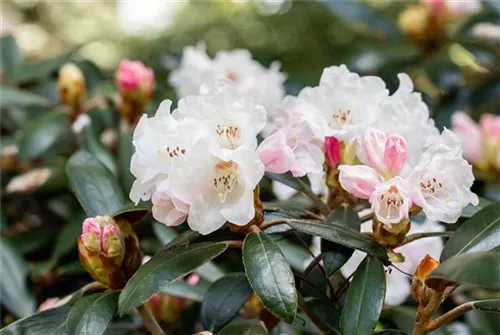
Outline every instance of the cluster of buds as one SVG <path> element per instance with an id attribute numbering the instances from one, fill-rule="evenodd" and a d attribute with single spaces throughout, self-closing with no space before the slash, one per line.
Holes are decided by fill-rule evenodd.
<path id="1" fill-rule="evenodd" d="M 403 32 L 414 42 L 428 49 L 432 49 L 438 46 L 440 42 L 446 38 L 449 23 L 456 22 L 460 18 L 476 12 L 480 10 L 480 1 L 473 1 L 431 0 L 422 0 L 420 3 L 408 5 L 404 11 L 399 15 L 399 25 Z"/>
<path id="2" fill-rule="evenodd" d="M 500 116 L 496 116 L 491 114 L 484 114 L 481 118 L 478 124 L 471 119 L 468 115 L 462 112 L 456 112 L 452 117 L 453 130 L 460 135 L 463 143 L 464 156 L 473 166 L 475 171 L 475 175 L 480 178 L 486 180 L 498 180 L 500 177 Z"/>
<path id="3" fill-rule="evenodd" d="M 414 299 L 425 306 L 427 305 L 433 295 L 435 295 L 435 291 L 425 285 L 425 281 L 431 272 L 439 266 L 439 262 L 437 261 L 427 254 L 418 266 L 414 274 L 412 282 L 412 295 Z"/>
<path id="4" fill-rule="evenodd" d="M 72 63 L 68 63 L 61 67 L 58 78 L 58 91 L 60 102 L 69 107 L 69 117 L 71 122 L 74 122 L 82 112 L 83 108 L 83 103 L 86 91 L 84 75 L 76 65 Z"/>
<path id="5" fill-rule="evenodd" d="M 142 62 L 136 61 L 122 60 L 116 73 L 116 84 L 121 95 L 121 100 L 120 111 L 129 125 L 133 125 L 137 122 L 139 118 L 144 112 L 144 108 L 150 98 L 151 98 L 154 86 L 154 75 L 153 70 L 145 66 Z"/>
<path id="6" fill-rule="evenodd" d="M 83 267 L 91 276 L 95 280 L 113 289 L 122 288 L 130 277 L 134 274 L 140 265 L 142 256 L 139 247 L 139 243 L 136 235 L 131 226 L 127 221 L 121 220 L 116 220 L 109 216 L 98 216 L 94 218 L 88 218 L 83 222 L 82 233 L 78 240 L 78 247 L 80 260 Z"/>

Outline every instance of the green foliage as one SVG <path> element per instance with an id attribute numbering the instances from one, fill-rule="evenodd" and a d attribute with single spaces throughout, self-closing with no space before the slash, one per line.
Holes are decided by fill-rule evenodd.
<path id="1" fill-rule="evenodd" d="M 119 292 L 110 292 L 108 293 L 98 293 L 90 295 L 78 300 L 72 308 L 67 318 L 66 327 L 68 334 L 73 334 L 100 335 L 104 334 L 110 325 L 117 309 L 117 307 Z"/>

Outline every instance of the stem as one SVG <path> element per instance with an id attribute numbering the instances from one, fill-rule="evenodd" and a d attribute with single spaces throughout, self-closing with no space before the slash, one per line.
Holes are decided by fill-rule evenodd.
<path id="1" fill-rule="evenodd" d="M 320 254 L 313 259 L 313 260 L 308 266 L 304 272 L 304 277 L 307 277 L 316 265 L 321 261 L 322 257 L 322 255 Z"/>
<path id="2" fill-rule="evenodd" d="M 336 333 L 330 329 L 327 325 L 310 310 L 307 306 L 301 295 L 298 295 L 298 304 L 299 306 L 302 310 L 317 327 L 320 331 L 326 335 L 336 335 Z"/>
<path id="3" fill-rule="evenodd" d="M 409 235 L 406 237 L 404 241 L 400 243 L 397 247 L 410 243 L 414 241 L 422 238 L 435 237 L 449 237 L 453 234 L 450 232 L 430 232 L 426 233 L 420 233 Z"/>
<path id="4" fill-rule="evenodd" d="M 430 332 L 450 322 L 460 316 L 464 313 L 475 308 L 472 303 L 468 302 L 457 307 L 435 319 L 430 321 L 425 329 L 425 333 Z"/>
<path id="5" fill-rule="evenodd" d="M 241 249 L 243 245 L 243 241 L 239 240 L 229 240 L 224 242 L 227 244 L 228 248 L 239 248 Z"/>
<path id="6" fill-rule="evenodd" d="M 143 304 L 137 307 L 137 311 L 143 320 L 144 324 L 148 330 L 152 335 L 166 335 L 165 333 L 158 323 L 149 309 L 146 305 Z"/>
<path id="7" fill-rule="evenodd" d="M 355 272 L 352 273 L 346 278 L 342 285 L 335 294 L 334 296 L 334 300 L 338 300 L 342 294 L 348 288 L 350 281 L 350 280 L 353 276 Z"/>
<path id="8" fill-rule="evenodd" d="M 295 276 L 305 283 L 309 285 L 311 287 L 317 291 L 327 300 L 329 300 L 328 296 L 324 293 L 322 289 L 302 276 L 297 274 L 295 274 Z"/>
<path id="9" fill-rule="evenodd" d="M 362 223 L 372 219 L 373 217 L 373 212 L 370 212 L 370 213 L 363 215 L 365 216 L 360 217 L 360 220 Z"/>
<path id="10" fill-rule="evenodd" d="M 286 222 L 285 220 L 277 219 L 279 220 L 274 220 L 262 223 L 259 228 L 263 231 L 273 226 L 281 224 L 286 224 Z"/>
<path id="11" fill-rule="evenodd" d="M 88 292 L 107 289 L 107 286 L 99 282 L 95 281 L 85 285 L 81 288 L 82 292 Z"/>
<path id="12" fill-rule="evenodd" d="M 300 183 L 303 188 L 301 191 L 303 193 L 313 201 L 315 205 L 320 211 L 323 215 L 328 216 L 329 212 L 325 203 L 314 193 L 310 190 L 309 186 L 304 183 L 300 178 L 297 178 L 298 183 Z"/>

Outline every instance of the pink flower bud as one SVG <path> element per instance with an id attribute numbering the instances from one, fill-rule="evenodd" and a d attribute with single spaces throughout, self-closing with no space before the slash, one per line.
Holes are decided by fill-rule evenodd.
<path id="1" fill-rule="evenodd" d="M 496 116 L 492 114 L 484 114 L 480 119 L 480 124 L 481 130 L 486 137 L 491 138 L 500 138 L 500 116 Z"/>
<path id="2" fill-rule="evenodd" d="M 371 128 L 366 131 L 364 138 L 364 148 L 366 155 L 368 161 L 371 167 L 381 174 L 385 174 L 386 168 L 383 160 L 384 156 L 385 147 L 387 139 L 385 133 L 373 128 Z"/>
<path id="3" fill-rule="evenodd" d="M 58 88 L 59 98 L 62 104 L 73 106 L 81 103 L 85 94 L 85 79 L 82 72 L 80 70 L 76 65 L 72 63 L 68 63 L 61 67 L 59 71 L 58 84 Z"/>
<path id="4" fill-rule="evenodd" d="M 188 277 L 186 281 L 188 284 L 193 286 L 197 284 L 200 280 L 200 276 L 195 273 L 193 273 Z"/>
<path id="5" fill-rule="evenodd" d="M 146 100 L 151 96 L 154 84 L 154 74 L 151 68 L 147 68 L 141 61 L 130 61 L 126 59 L 122 60 L 116 73 L 116 81 L 119 91 L 124 95 L 133 95 L 141 100 Z"/>
<path id="6" fill-rule="evenodd" d="M 101 251 L 101 228 L 99 222 L 94 218 L 88 218 L 84 220 L 82 228 L 82 236 L 81 234 L 82 241 L 86 248 L 92 251 Z"/>
<path id="7" fill-rule="evenodd" d="M 459 135 L 462 140 L 463 152 L 464 158 L 471 162 L 475 162 L 480 159 L 483 154 L 482 150 L 481 137 L 481 130 L 477 123 L 474 122 L 466 113 L 462 112 L 455 112 L 452 116 L 451 123 L 452 121 L 452 130 Z"/>
<path id="8" fill-rule="evenodd" d="M 285 133 L 279 130 L 265 139 L 258 147 L 257 152 L 267 172 L 276 173 L 284 173 L 291 170 L 294 162 L 294 155 L 292 150 L 287 144 L 287 138 Z"/>
<path id="9" fill-rule="evenodd" d="M 331 167 L 335 168 L 338 164 L 340 162 L 341 156 L 341 151 L 340 142 L 336 137 L 330 136 L 332 137 L 326 137 L 324 146 L 325 148 L 325 154 L 328 161 Z"/>
<path id="10" fill-rule="evenodd" d="M 124 248 L 123 244 L 121 240 L 120 232 L 116 225 L 110 224 L 103 229 L 101 241 L 101 245 L 102 251 L 110 257 L 114 257 L 120 255 Z"/>
<path id="11" fill-rule="evenodd" d="M 389 136 L 387 140 L 385 145 L 384 156 L 383 160 L 386 167 L 395 175 L 399 174 L 404 165 L 406 161 L 407 155 L 407 144 L 405 139 L 401 136 L 397 134 L 392 134 L 394 135 Z"/>

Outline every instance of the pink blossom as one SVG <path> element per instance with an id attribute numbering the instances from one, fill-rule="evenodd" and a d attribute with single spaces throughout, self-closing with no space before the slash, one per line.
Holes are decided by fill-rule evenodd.
<path id="1" fill-rule="evenodd" d="M 116 80 L 118 88 L 122 94 L 131 93 L 139 93 L 147 97 L 151 94 L 154 83 L 154 73 L 152 69 L 148 68 L 140 61 L 130 61 L 126 59 L 122 60 L 116 73 Z"/>
<path id="2" fill-rule="evenodd" d="M 168 226 L 176 226 L 184 222 L 188 215 L 190 206 L 176 198 L 171 196 L 167 191 L 157 190 L 152 197 L 153 208 L 152 210 L 154 218 L 160 222 L 165 224 Z"/>
<path id="3" fill-rule="evenodd" d="M 324 146 L 325 150 L 325 154 L 330 166 L 335 168 L 337 166 L 341 159 L 341 153 L 340 142 L 336 137 L 330 136 L 332 137 L 326 137 Z"/>
<path id="4" fill-rule="evenodd" d="M 470 162 L 475 162 L 479 160 L 483 155 L 482 151 L 481 136 L 481 130 L 477 123 L 474 122 L 466 113 L 462 112 L 455 112 L 452 116 L 452 127 L 453 131 L 461 137 L 463 150 L 463 154 L 464 158 Z M 486 124 L 487 119 L 484 119 L 484 124 Z"/>
<path id="5" fill-rule="evenodd" d="M 492 114 L 485 114 L 483 115 L 482 115 L 479 122 L 481 130 L 486 137 L 489 138 L 496 138 L 500 139 L 500 116 L 496 116 Z"/>
<path id="6" fill-rule="evenodd" d="M 374 191 L 376 186 L 384 180 L 375 170 L 370 167 L 362 165 L 357 165 L 353 166 L 349 165 L 342 165 L 338 167 L 340 172 L 339 177 L 339 181 L 343 189 L 358 198 L 363 199 L 368 199 Z"/>
<path id="7" fill-rule="evenodd" d="M 399 174 L 402 169 L 407 157 L 407 145 L 405 140 L 401 135 L 394 134 L 389 136 L 385 144 L 385 147 L 383 161 L 386 167 L 395 175 Z"/>
<path id="8" fill-rule="evenodd" d="M 412 205 L 411 196 L 411 192 L 407 183 L 408 182 L 400 177 L 396 177 L 384 182 L 376 185 L 374 192 L 370 196 L 369 200 L 372 206 L 372 210 L 376 215 L 379 221 L 387 225 L 395 224 L 399 223 L 403 220 L 409 218 L 409 211 Z"/>
<path id="9" fill-rule="evenodd" d="M 81 237 L 84 244 L 89 250 L 97 251 L 101 251 L 101 227 L 98 221 L 94 218 L 88 218 L 84 220 L 82 227 L 82 233 Z"/>

